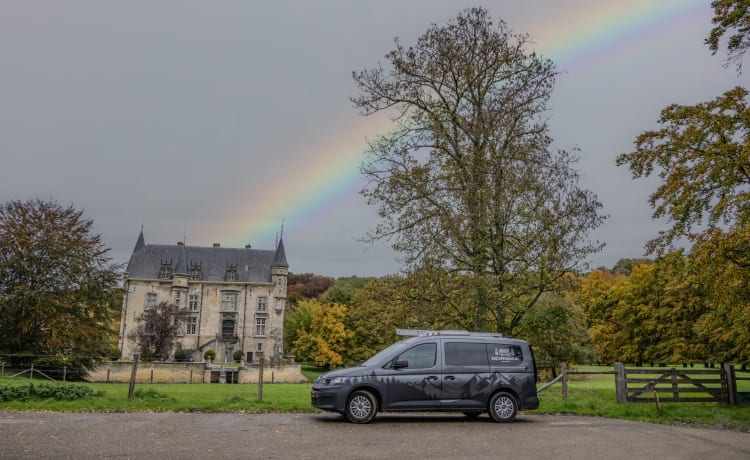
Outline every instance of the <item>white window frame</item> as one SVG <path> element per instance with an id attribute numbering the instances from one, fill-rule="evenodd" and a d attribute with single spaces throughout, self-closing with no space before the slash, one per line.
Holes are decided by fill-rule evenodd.
<path id="1" fill-rule="evenodd" d="M 145 301 L 144 308 L 148 309 L 151 308 L 155 308 L 157 304 L 157 294 L 154 292 L 147 292 L 146 295 Z"/>
<path id="2" fill-rule="evenodd" d="M 256 312 L 261 313 L 267 313 L 268 311 L 268 297 L 266 296 L 260 296 L 257 298 L 256 307 Z"/>
<path id="3" fill-rule="evenodd" d="M 188 302 L 189 310 L 192 311 L 198 311 L 199 307 L 199 295 L 197 294 L 189 294 L 188 298 Z"/>
<path id="4" fill-rule="evenodd" d="M 221 303 L 221 311 L 229 311 L 234 312 L 238 311 L 238 302 L 239 296 L 237 292 L 222 292 Z"/>
<path id="5" fill-rule="evenodd" d="M 267 322 L 267 318 L 256 318 L 255 331 L 255 336 L 258 337 L 265 337 L 266 335 Z"/>
<path id="6" fill-rule="evenodd" d="M 186 323 L 185 334 L 188 335 L 196 335 L 197 333 L 197 317 L 195 316 L 188 316 L 186 319 Z"/>

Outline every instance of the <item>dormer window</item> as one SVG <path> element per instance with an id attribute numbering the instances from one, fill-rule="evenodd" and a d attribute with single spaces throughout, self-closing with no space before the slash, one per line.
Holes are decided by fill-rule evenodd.
<path id="1" fill-rule="evenodd" d="M 225 279 L 226 281 L 231 282 L 237 281 L 237 264 L 228 264 L 227 267 Z"/>
<path id="2" fill-rule="evenodd" d="M 171 279 L 172 275 L 172 269 L 171 262 L 166 262 L 162 261 L 161 264 L 160 275 L 160 279 Z"/>
<path id="3" fill-rule="evenodd" d="M 196 263 L 192 262 L 189 271 L 190 280 L 194 281 L 201 280 L 202 276 L 201 263 Z"/>

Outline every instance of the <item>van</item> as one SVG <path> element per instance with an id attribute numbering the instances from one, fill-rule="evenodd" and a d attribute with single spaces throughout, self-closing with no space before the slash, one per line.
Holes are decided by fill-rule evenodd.
<path id="1" fill-rule="evenodd" d="M 486 412 L 494 422 L 513 422 L 519 410 L 537 409 L 539 405 L 536 388 L 537 374 L 532 350 L 527 342 L 504 337 L 500 334 L 453 331 L 400 330 L 396 333 L 410 337 L 386 348 L 357 367 L 342 369 L 323 374 L 314 382 L 311 395 L 312 405 L 317 408 L 342 414 L 352 423 L 370 423 L 378 412 L 409 411 L 461 412 L 472 418 Z"/>

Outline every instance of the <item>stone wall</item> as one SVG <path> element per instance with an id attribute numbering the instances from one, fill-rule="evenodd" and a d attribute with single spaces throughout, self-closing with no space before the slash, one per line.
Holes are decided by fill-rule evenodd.
<path id="1" fill-rule="evenodd" d="M 136 383 L 210 383 L 212 374 L 215 382 L 220 366 L 209 366 L 203 362 L 182 363 L 162 362 L 139 362 L 136 375 Z M 130 381 L 132 370 L 132 362 L 118 362 L 103 362 L 90 372 L 87 380 L 91 382 L 104 382 L 121 383 Z M 302 383 L 307 381 L 302 372 L 299 364 L 264 364 L 264 383 Z M 259 379 L 259 366 L 254 364 L 240 367 L 234 376 L 234 380 L 239 383 L 257 383 Z M 231 377 L 227 376 L 227 382 Z"/>

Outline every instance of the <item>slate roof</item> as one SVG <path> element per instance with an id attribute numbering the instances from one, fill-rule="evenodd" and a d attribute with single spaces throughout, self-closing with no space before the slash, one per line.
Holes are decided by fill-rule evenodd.
<path id="1" fill-rule="evenodd" d="M 276 250 L 262 250 L 245 248 L 200 247 L 180 245 L 159 245 L 145 244 L 141 233 L 127 268 L 128 278 L 147 279 L 159 279 L 162 264 L 169 264 L 174 274 L 189 274 L 190 268 L 194 264 L 199 264 L 201 269 L 201 281 L 225 282 L 227 269 L 231 267 L 236 267 L 236 282 L 256 282 L 271 283 L 271 268 L 275 266 L 288 268 L 283 244 L 281 240 Z"/>

